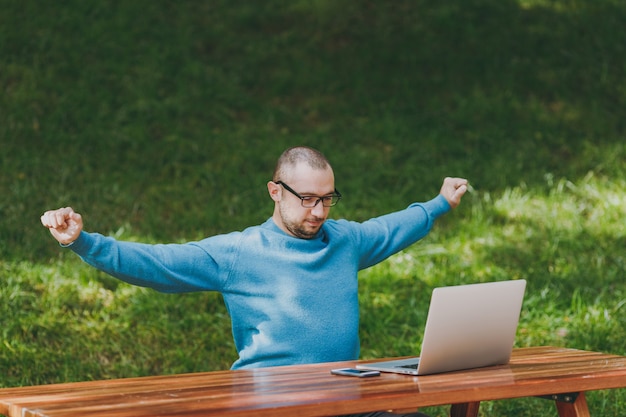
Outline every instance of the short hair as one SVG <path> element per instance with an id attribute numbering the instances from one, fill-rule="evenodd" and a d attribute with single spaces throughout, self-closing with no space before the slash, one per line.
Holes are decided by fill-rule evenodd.
<path id="1" fill-rule="evenodd" d="M 277 162 L 273 175 L 273 181 L 275 182 L 281 180 L 285 173 L 287 166 L 294 166 L 300 162 L 305 162 L 312 168 L 322 170 L 332 168 L 327 158 L 319 151 L 309 147 L 303 146 L 298 146 L 287 149 L 283 152 Z"/>

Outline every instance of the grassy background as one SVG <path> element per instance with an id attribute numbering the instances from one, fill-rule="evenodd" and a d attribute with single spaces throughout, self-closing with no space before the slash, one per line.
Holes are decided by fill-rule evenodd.
<path id="1" fill-rule="evenodd" d="M 335 167 L 338 188 L 346 195 L 332 216 L 363 220 L 434 196 L 445 175 L 469 177 L 475 189 L 457 210 L 444 218 L 425 241 L 361 274 L 362 357 L 405 355 L 418 351 L 430 292 L 434 286 L 516 278 L 529 280 L 517 346 L 549 344 L 625 354 L 626 326 L 624 275 L 626 267 L 626 146 L 625 142 L 626 78 L 626 5 L 620 0 L 398 0 L 387 2 L 346 0 L 242 1 L 67 1 L 60 3 L 0 0 L 0 192 L 4 197 L 0 202 L 0 387 L 229 368 L 235 357 L 227 314 L 217 293 L 163 295 L 123 284 L 89 268 L 57 246 L 37 219 L 44 210 L 69 205 L 83 214 L 87 229 L 143 242 L 188 241 L 257 224 L 271 215 L 272 206 L 264 188 L 277 157 L 287 146 L 306 144 L 325 152 Z M 552 404 L 538 398 L 482 404 L 481 416 L 557 415 Z M 622 416 L 626 405 L 626 391 L 589 393 L 592 415 Z M 435 416 L 446 414 L 444 407 L 425 410 Z"/>

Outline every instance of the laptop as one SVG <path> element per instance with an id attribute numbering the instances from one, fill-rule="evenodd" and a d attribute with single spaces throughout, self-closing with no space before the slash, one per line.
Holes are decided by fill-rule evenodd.
<path id="1" fill-rule="evenodd" d="M 374 370 L 413 375 L 425 375 L 508 363 L 514 345 L 526 284 L 524 279 L 434 288 L 432 295 L 425 328 L 420 356 L 406 359 L 383 361 L 357 365 L 358 369 Z"/>

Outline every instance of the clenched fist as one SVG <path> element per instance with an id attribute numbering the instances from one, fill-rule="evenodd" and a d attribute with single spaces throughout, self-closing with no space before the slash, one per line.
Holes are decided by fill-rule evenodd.
<path id="1" fill-rule="evenodd" d="M 55 210 L 46 211 L 41 217 L 42 224 L 49 229 L 53 237 L 60 243 L 64 245 L 68 245 L 78 238 L 83 228 L 83 223 L 81 215 L 77 213 L 70 207 L 66 207 Z"/>

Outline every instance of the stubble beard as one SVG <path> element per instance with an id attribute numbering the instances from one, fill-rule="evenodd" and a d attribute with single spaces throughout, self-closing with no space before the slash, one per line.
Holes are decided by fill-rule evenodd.
<path id="1" fill-rule="evenodd" d="M 313 216 L 309 216 L 310 219 L 321 222 L 319 226 L 314 228 L 310 227 L 307 227 L 304 223 L 300 222 L 291 221 L 288 216 L 285 212 L 282 207 L 279 207 L 280 216 L 284 226 L 290 232 L 296 237 L 304 239 L 313 239 L 317 234 L 322 226 L 325 219 Z"/>

